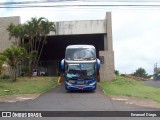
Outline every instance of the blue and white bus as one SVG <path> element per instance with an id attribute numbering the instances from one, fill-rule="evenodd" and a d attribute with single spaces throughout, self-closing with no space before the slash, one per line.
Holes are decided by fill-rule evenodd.
<path id="1" fill-rule="evenodd" d="M 90 45 L 70 45 L 66 47 L 65 56 L 65 60 L 64 58 L 61 62 L 61 68 L 64 69 L 65 73 L 64 75 L 65 79 L 65 86 L 66 90 L 96 90 L 96 86 L 98 77 L 97 75 L 98 71 L 100 68 L 100 63 L 99 59 L 96 58 L 96 50 L 94 46 Z"/>

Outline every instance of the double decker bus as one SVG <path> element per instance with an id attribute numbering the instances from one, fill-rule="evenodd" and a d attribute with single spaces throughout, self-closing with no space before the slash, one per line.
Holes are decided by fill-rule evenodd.
<path id="1" fill-rule="evenodd" d="M 64 58 L 61 62 L 61 68 L 64 69 L 65 73 L 64 75 L 65 81 L 65 86 L 66 90 L 96 90 L 96 87 L 98 76 L 97 74 L 100 68 L 100 60 L 96 58 L 96 50 L 94 46 L 90 45 L 70 45 L 66 47 L 65 56 L 65 60 Z"/>

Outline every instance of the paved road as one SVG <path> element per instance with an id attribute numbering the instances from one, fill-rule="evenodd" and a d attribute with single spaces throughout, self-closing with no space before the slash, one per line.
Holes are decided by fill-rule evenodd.
<path id="1" fill-rule="evenodd" d="M 110 99 L 110 97 L 104 95 L 103 91 L 98 87 L 96 91 L 97 92 L 68 92 L 64 89 L 64 85 L 62 84 L 53 89 L 34 100 L 29 100 L 20 102 L 12 103 L 0 103 L 0 111 L 45 111 L 124 111 L 122 110 L 129 111 L 133 111 L 140 110 L 138 111 L 149 110 L 158 110 L 156 109 L 148 108 L 131 105 L 126 104 L 120 101 L 114 101 Z M 112 118 L 112 120 L 120 120 L 117 118 Z M 81 118 L 75 118 L 78 120 L 83 119 Z M 96 119 L 100 120 L 103 118 L 98 119 L 99 118 L 94 118 Z M 145 120 L 149 120 L 147 117 Z M 88 117 L 89 120 L 91 119 L 93 119 Z"/>
<path id="2" fill-rule="evenodd" d="M 160 88 L 160 80 L 156 81 L 155 80 L 151 80 L 149 81 L 145 81 L 144 84 L 154 87 Z"/>

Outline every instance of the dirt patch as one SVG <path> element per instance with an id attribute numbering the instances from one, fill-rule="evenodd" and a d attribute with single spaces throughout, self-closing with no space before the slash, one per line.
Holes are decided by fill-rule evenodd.
<path id="1" fill-rule="evenodd" d="M 5 96 L 0 96 L 0 102 L 15 102 L 19 101 L 32 100 L 38 97 L 40 94 L 25 94 L 21 95 L 17 95 Z"/>
<path id="2" fill-rule="evenodd" d="M 131 104 L 139 106 L 148 107 L 153 108 L 160 109 L 160 103 L 156 102 L 151 100 L 138 98 L 134 97 L 120 96 L 110 96 L 112 100 L 121 101 L 125 102 L 127 104 Z"/>

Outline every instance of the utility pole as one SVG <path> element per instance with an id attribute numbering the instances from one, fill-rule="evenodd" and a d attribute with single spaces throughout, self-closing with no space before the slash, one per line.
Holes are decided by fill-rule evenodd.
<path id="1" fill-rule="evenodd" d="M 157 80 L 157 72 L 158 74 L 157 67 L 157 63 L 155 63 L 154 66 L 154 80 Z"/>

